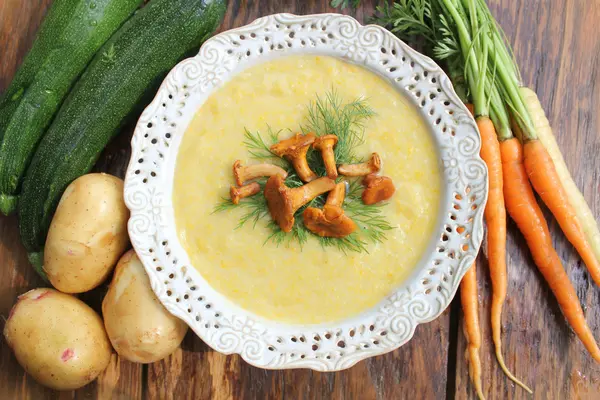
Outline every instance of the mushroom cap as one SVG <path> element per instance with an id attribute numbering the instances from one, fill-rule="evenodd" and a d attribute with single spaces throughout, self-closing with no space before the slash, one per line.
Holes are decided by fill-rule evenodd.
<path id="1" fill-rule="evenodd" d="M 255 182 L 252 182 L 246 185 L 238 187 L 232 186 L 230 188 L 230 197 L 234 205 L 235 204 L 239 204 L 240 200 L 247 197 L 252 196 L 260 192 L 261 188 L 259 183 Z"/>
<path id="2" fill-rule="evenodd" d="M 348 217 L 340 207 L 326 204 L 322 210 L 317 208 L 311 207 L 306 208 L 303 214 L 304 224 L 310 231 L 322 237 L 326 237 L 341 238 L 349 235 L 355 231 L 357 227 L 353 220 Z"/>
<path id="3" fill-rule="evenodd" d="M 280 227 L 285 232 L 290 232 L 295 222 L 293 204 L 292 198 L 288 194 L 289 189 L 284 182 L 284 178 L 278 175 L 274 175 L 269 178 L 264 188 L 264 195 L 267 202 L 268 208 L 272 218 Z"/>
<path id="4" fill-rule="evenodd" d="M 375 204 L 382 201 L 389 200 L 395 192 L 395 188 L 391 178 L 384 176 L 378 176 L 374 174 L 370 174 L 363 179 L 363 183 L 366 187 L 362 194 L 362 199 L 364 204 L 369 205 Z"/>
<path id="5" fill-rule="evenodd" d="M 370 158 L 369 163 L 374 169 L 379 170 L 381 169 L 381 159 L 378 153 L 374 152 L 375 153 L 372 153 Z"/>
<path id="6" fill-rule="evenodd" d="M 313 148 L 317 150 L 322 150 L 323 148 L 331 146 L 331 147 L 335 146 L 338 142 L 338 138 L 336 135 L 332 134 L 328 134 L 328 135 L 321 136 L 316 138 L 313 144 Z"/>
<path id="7" fill-rule="evenodd" d="M 301 154 L 306 152 L 309 146 L 315 142 L 316 138 L 315 133 L 303 134 L 305 135 L 297 134 L 288 139 L 283 140 L 271 146 L 270 149 L 272 152 L 281 157 L 286 156 L 293 158 Z"/>
<path id="8" fill-rule="evenodd" d="M 234 177 L 235 180 L 237 185 L 239 186 L 243 185 L 244 181 L 243 181 L 240 173 L 240 169 L 243 168 L 242 164 L 240 160 L 236 160 L 234 163 L 232 168 Z"/>
<path id="9" fill-rule="evenodd" d="M 230 186 L 230 197 L 234 205 L 235 204 L 239 204 L 240 198 L 241 198 L 239 189 L 238 188 L 234 186 Z"/>

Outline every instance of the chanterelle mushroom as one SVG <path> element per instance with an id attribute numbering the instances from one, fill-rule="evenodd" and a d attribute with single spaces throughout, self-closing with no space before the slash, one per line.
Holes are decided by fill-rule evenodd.
<path id="1" fill-rule="evenodd" d="M 357 227 L 353 220 L 346 215 L 341 207 L 344 199 L 346 187 L 345 181 L 337 184 L 335 188 L 329 194 L 325 205 L 322 210 L 317 208 L 309 207 L 304 211 L 303 216 L 305 226 L 312 232 L 322 237 L 328 237 L 341 238 L 349 235 L 355 231 Z"/>
<path id="2" fill-rule="evenodd" d="M 290 188 L 286 186 L 282 177 L 278 175 L 274 175 L 269 178 L 264 189 L 264 193 L 271 216 L 284 232 L 290 232 L 294 224 L 294 213 L 302 206 L 317 196 L 331 190 L 335 187 L 335 181 L 326 177 L 322 177 L 302 186 L 295 188 Z"/>
<path id="3" fill-rule="evenodd" d="M 269 177 L 275 175 L 279 175 L 286 179 L 288 173 L 280 167 L 275 165 L 266 163 L 243 166 L 240 160 L 237 160 L 233 165 L 233 174 L 237 185 L 242 186 L 246 182 L 261 177 Z"/>
<path id="4" fill-rule="evenodd" d="M 385 176 L 378 176 L 374 174 L 370 174 L 364 178 L 362 183 L 366 187 L 362 195 L 362 200 L 364 204 L 371 205 L 391 198 L 395 191 L 394 185 L 391 179 Z"/>
<path id="5" fill-rule="evenodd" d="M 377 153 L 372 153 L 372 154 L 368 162 L 357 164 L 343 164 L 338 167 L 339 174 L 346 176 L 354 177 L 359 176 L 363 176 L 378 172 L 381 167 L 381 159 Z"/>
<path id="6" fill-rule="evenodd" d="M 310 168 L 306 158 L 307 152 L 310 147 L 315 141 L 316 137 L 312 132 L 304 135 L 297 134 L 290 138 L 279 142 L 271 146 L 270 150 L 277 155 L 281 157 L 284 157 L 290 161 L 299 177 L 304 182 L 309 182 L 317 178 L 317 176 Z"/>
<path id="7" fill-rule="evenodd" d="M 346 182 L 337 183 L 334 189 L 330 191 L 326 200 L 326 204 L 334 206 L 341 206 L 344 200 L 346 191 Z"/>
<path id="8" fill-rule="evenodd" d="M 259 183 L 255 182 L 252 182 L 248 184 L 240 187 L 231 186 L 230 191 L 230 196 L 233 203 L 237 205 L 241 199 L 252 196 L 260 192 L 261 187 Z"/>
<path id="9" fill-rule="evenodd" d="M 332 179 L 336 179 L 338 175 L 334 153 L 333 148 L 337 144 L 338 140 L 337 136 L 331 134 L 316 138 L 315 142 L 313 144 L 313 148 L 321 152 L 326 171 L 328 177 Z"/>

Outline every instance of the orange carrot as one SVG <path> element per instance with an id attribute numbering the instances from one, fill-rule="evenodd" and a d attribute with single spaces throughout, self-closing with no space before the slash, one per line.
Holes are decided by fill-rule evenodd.
<path id="1" fill-rule="evenodd" d="M 464 332 L 467 342 L 467 353 L 469 369 L 469 375 L 478 395 L 479 399 L 485 399 L 482 389 L 481 374 L 481 363 L 479 355 L 481 344 L 481 334 L 479 322 L 479 310 L 476 271 L 475 262 L 469 269 L 463 278 L 460 287 L 460 294 L 464 317 Z M 474 115 L 474 108 L 473 104 L 465 104 L 472 115 Z M 458 226 L 457 231 L 462 234 L 464 228 Z M 457 199 L 462 199 L 461 195 L 457 193 Z"/>
<path id="2" fill-rule="evenodd" d="M 481 382 L 481 364 L 479 356 L 479 352 L 481 345 L 481 334 L 479 324 L 476 267 L 475 262 L 469 269 L 461 282 L 460 289 L 461 300 L 464 316 L 464 332 L 468 343 L 467 352 L 469 363 L 469 373 L 479 398 L 484 399 Z"/>
<path id="3" fill-rule="evenodd" d="M 487 254 L 493 289 L 491 320 L 494 341 L 498 351 L 500 347 L 501 313 L 507 290 L 506 253 L 506 211 L 504 201 L 502 174 L 502 167 L 499 144 L 494 127 L 490 120 L 486 118 L 479 118 L 477 122 L 482 139 L 482 145 L 480 153 L 488 168 L 489 191 L 488 196 L 488 201 L 485 208 L 485 216 L 487 227 Z"/>
<path id="4" fill-rule="evenodd" d="M 523 150 L 519 141 L 514 137 L 500 143 L 504 181 L 504 196 L 507 210 L 525 237 L 535 263 L 549 285 L 556 298 L 565 317 L 584 345 L 596 361 L 600 362 L 600 350 L 587 324 L 575 290 L 570 281 L 563 267 L 560 259 L 553 247 L 549 230 L 543 215 L 537 203 L 523 164 Z"/>
<path id="5" fill-rule="evenodd" d="M 480 154 L 488 168 L 489 191 L 487 203 L 484 212 L 487 228 L 487 254 L 492 286 L 491 325 L 496 356 L 501 368 L 510 379 L 530 393 L 531 389 L 515 377 L 508 369 L 505 364 L 502 353 L 501 328 L 501 320 L 502 310 L 507 291 L 506 238 L 506 213 L 503 190 L 503 179 L 500 147 L 495 129 L 491 120 L 486 117 L 478 117 L 477 124 L 482 140 Z"/>
<path id="6" fill-rule="evenodd" d="M 600 261 L 596 257 L 587 239 L 573 207 L 556 171 L 553 161 L 543 145 L 538 139 L 526 141 L 523 147 L 524 155 L 524 164 L 530 180 L 534 188 L 554 215 L 565 235 L 579 253 L 595 283 L 600 286 Z"/>

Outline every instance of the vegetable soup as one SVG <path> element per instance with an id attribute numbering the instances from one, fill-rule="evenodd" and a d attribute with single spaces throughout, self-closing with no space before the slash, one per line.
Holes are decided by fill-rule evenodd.
<path id="1" fill-rule="evenodd" d="M 427 125 L 411 102 L 379 76 L 359 66 L 330 57 L 310 55 L 287 57 L 254 66 L 240 73 L 210 96 L 197 112 L 182 141 L 178 156 L 174 181 L 173 200 L 178 236 L 193 265 L 213 288 L 243 308 L 265 318 L 288 323 L 318 323 L 335 321 L 356 315 L 374 306 L 406 279 L 420 259 L 430 241 L 438 213 L 441 184 L 441 169 L 434 143 Z M 309 233 L 302 241 L 294 240 L 295 231 L 273 238 L 272 220 L 267 212 L 254 219 L 244 198 L 237 207 L 214 213 L 216 204 L 229 197 L 230 187 L 236 185 L 232 175 L 232 165 L 238 159 L 245 165 L 257 164 L 248 149 L 248 132 L 258 132 L 263 139 L 274 136 L 279 140 L 287 139 L 304 127 L 308 118 L 307 105 L 315 105 L 315 99 L 323 99 L 331 89 L 344 103 L 362 98 L 374 113 L 359 127 L 364 128 L 364 139 L 356 143 L 356 154 L 366 161 L 374 151 L 381 157 L 381 173 L 393 181 L 396 192 L 388 201 L 374 206 L 377 218 L 367 215 L 363 222 L 357 215 L 358 237 L 364 244 L 362 250 L 354 251 L 342 246 L 330 245 L 336 238 L 322 238 Z M 379 219 L 389 226 L 378 239 L 368 241 L 369 231 Z M 265 196 L 261 192 L 254 195 L 259 200 Z M 246 223 L 239 226 L 244 217 L 248 217 Z M 355 186 L 362 190 L 359 180 Z"/>

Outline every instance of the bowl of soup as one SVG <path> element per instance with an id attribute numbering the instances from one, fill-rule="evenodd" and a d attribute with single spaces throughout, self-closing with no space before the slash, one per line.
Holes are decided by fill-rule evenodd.
<path id="1" fill-rule="evenodd" d="M 449 305 L 466 270 L 473 264 L 482 240 L 482 219 L 487 193 L 487 170 L 479 156 L 480 138 L 472 117 L 455 93 L 448 77 L 433 61 L 415 51 L 381 27 L 361 25 L 351 17 L 334 14 L 303 16 L 279 14 L 258 19 L 250 25 L 216 35 L 202 46 L 198 55 L 180 63 L 169 73 L 154 99 L 141 116 L 132 139 L 132 154 L 125 181 L 125 200 L 131 212 L 129 227 L 130 239 L 148 274 L 155 294 L 170 312 L 184 320 L 211 348 L 227 354 L 237 353 L 253 365 L 265 368 L 308 368 L 327 372 L 347 368 L 360 360 L 396 349 L 411 338 L 417 325 L 434 319 Z M 353 229 L 338 238 L 315 230 L 307 223 L 306 207 L 321 215 L 333 186 L 342 186 L 341 212 Z M 277 191 L 304 196 L 287 229 L 273 212 L 274 203 L 266 192 L 282 174 Z M 368 187 L 366 173 L 374 179 L 384 178 L 395 190 L 370 205 L 364 195 Z M 334 175 L 326 165 L 325 151 L 314 144 L 328 135 L 336 138 L 330 145 Z M 304 146 L 303 163 L 275 149 L 297 139 L 291 149 Z M 240 181 L 235 169 L 248 167 L 265 170 Z M 306 192 L 328 181 L 317 195 L 307 199 Z M 247 191 L 235 202 L 233 191 Z"/>

